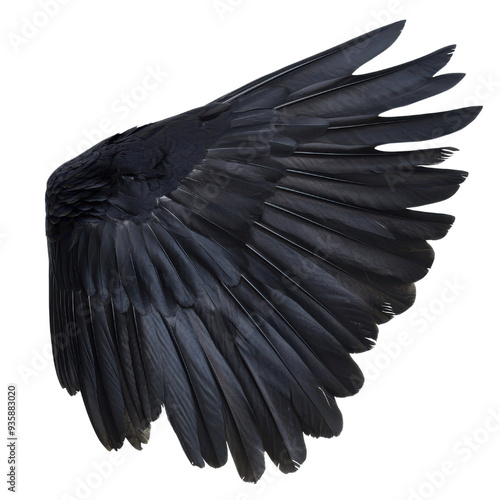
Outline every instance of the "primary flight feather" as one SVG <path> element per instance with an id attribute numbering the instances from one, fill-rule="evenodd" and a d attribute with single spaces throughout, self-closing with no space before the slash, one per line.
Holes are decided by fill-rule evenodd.
<path id="1" fill-rule="evenodd" d="M 479 114 L 479 106 L 415 116 L 379 117 L 381 113 L 444 92 L 459 82 L 464 74 L 434 75 L 449 62 L 453 45 L 413 61 L 377 72 L 353 75 L 354 71 L 390 46 L 401 32 L 403 21 L 384 27 L 261 78 L 198 109 L 110 137 L 57 169 L 48 180 L 46 203 L 50 282 L 50 323 L 56 371 L 61 384 L 72 395 L 80 391 L 95 432 L 106 449 L 117 449 L 127 439 L 136 449 L 148 441 L 150 425 L 164 409 L 191 464 L 223 466 L 229 449 L 242 479 L 256 482 L 264 471 L 264 452 L 284 472 L 294 472 L 306 458 L 304 435 L 329 437 L 340 434 L 343 421 L 335 399 L 358 392 L 364 378 L 349 354 L 372 348 L 380 325 L 411 306 L 415 298 L 415 282 L 425 276 L 435 256 L 427 241 L 444 237 L 454 220 L 452 216 L 408 209 L 452 197 L 466 177 L 466 172 L 433 167 L 451 155 L 454 147 L 384 152 L 377 145 L 433 139 L 464 128 Z"/>

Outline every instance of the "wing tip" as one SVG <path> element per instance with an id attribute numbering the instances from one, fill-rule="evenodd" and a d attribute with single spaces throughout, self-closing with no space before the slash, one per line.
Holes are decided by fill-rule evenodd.
<path id="1" fill-rule="evenodd" d="M 406 19 L 401 19 L 403 20 L 395 21 L 395 22 L 384 25 L 372 31 L 371 33 L 374 33 L 386 31 L 397 31 L 402 32 L 406 24 Z"/>
<path id="2" fill-rule="evenodd" d="M 484 106 L 478 105 L 474 105 L 460 108 L 449 111 L 446 118 L 446 112 L 445 115 L 445 120 L 449 122 L 451 126 L 451 132 L 455 132 L 461 130 L 467 126 L 477 118 Z"/>
<path id="3" fill-rule="evenodd" d="M 382 40 L 385 45 L 384 50 L 394 43 L 400 35 L 406 23 L 406 20 L 401 20 L 385 25 L 381 26 L 371 31 L 362 34 L 349 41 L 345 45 L 351 44 L 355 46 L 361 42 L 363 43 L 368 42 L 373 39 L 378 37 L 384 36 L 384 39 L 379 39 L 379 41 Z"/>

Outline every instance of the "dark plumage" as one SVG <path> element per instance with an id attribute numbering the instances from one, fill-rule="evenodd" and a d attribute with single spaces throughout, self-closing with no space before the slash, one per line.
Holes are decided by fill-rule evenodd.
<path id="1" fill-rule="evenodd" d="M 378 114 L 446 91 L 460 81 L 463 74 L 434 75 L 446 64 L 454 49 L 450 46 L 411 62 L 371 74 L 351 75 L 357 68 L 393 44 L 404 24 L 399 21 L 257 80 L 201 108 L 110 137 L 54 171 L 48 182 L 46 200 L 50 279 L 50 318 L 57 376 L 70 395 L 80 391 L 95 432 L 106 449 L 119 448 L 127 438 L 136 449 L 148 441 L 150 422 L 159 417 L 163 405 L 189 460 L 195 465 L 219 467 L 227 461 L 227 443 L 243 480 L 256 482 L 264 471 L 264 451 L 283 472 L 294 472 L 307 457 L 302 434 L 329 437 L 340 434 L 343 422 L 335 398 L 352 395 L 361 388 L 363 376 L 349 354 L 372 348 L 380 324 L 409 308 L 415 299 L 415 282 L 425 276 L 435 256 L 427 241 L 445 236 L 454 217 L 408 209 L 440 201 L 454 195 L 467 172 L 434 168 L 452 153 L 452 147 L 387 153 L 376 148 L 382 144 L 425 140 L 452 133 L 468 125 L 479 114 L 479 107 L 423 115 L 382 118 Z"/>

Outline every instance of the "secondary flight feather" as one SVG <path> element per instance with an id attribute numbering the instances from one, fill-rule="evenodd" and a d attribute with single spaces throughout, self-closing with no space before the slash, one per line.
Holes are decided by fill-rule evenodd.
<path id="1" fill-rule="evenodd" d="M 264 470 L 265 452 L 283 472 L 294 472 L 306 458 L 304 434 L 326 438 L 340 434 L 343 421 L 335 399 L 357 393 L 364 378 L 349 354 L 372 348 L 380 325 L 411 306 L 415 298 L 415 282 L 427 274 L 435 256 L 427 240 L 443 238 L 453 223 L 453 216 L 410 209 L 450 198 L 467 176 L 467 172 L 434 167 L 451 155 L 454 147 L 383 152 L 378 145 L 433 139 L 462 129 L 479 114 L 479 106 L 415 116 L 379 117 L 381 113 L 445 92 L 459 82 L 464 74 L 434 75 L 446 65 L 455 47 L 449 46 L 418 59 L 378 72 L 352 75 L 359 67 L 389 47 L 400 36 L 403 21 L 381 28 L 257 80 L 200 108 L 110 137 L 57 169 L 48 180 L 46 202 L 50 292 L 50 323 L 56 371 L 61 384 L 72 396 L 80 391 L 95 432 L 106 449 L 120 448 L 126 439 L 138 449 L 150 438 L 150 425 L 164 409 L 192 465 L 219 467 L 228 460 L 228 447 L 242 479 L 257 482 Z M 403 182 L 393 182 L 404 171 Z"/>

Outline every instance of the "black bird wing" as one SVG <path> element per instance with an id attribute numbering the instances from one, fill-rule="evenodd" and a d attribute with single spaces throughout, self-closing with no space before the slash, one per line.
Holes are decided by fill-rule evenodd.
<path id="1" fill-rule="evenodd" d="M 111 138 L 102 149 L 88 153 L 98 163 L 110 158 L 122 176 L 111 191 L 79 203 L 78 215 L 55 214 L 52 200 L 61 195 L 71 200 L 68 190 L 51 188 L 48 193 L 49 232 L 62 227 L 49 241 L 51 327 L 58 378 L 72 395 L 80 390 L 96 433 L 107 448 L 119 448 L 126 438 L 137 448 L 149 438 L 149 423 L 159 417 L 163 405 L 191 463 L 218 467 L 227 461 L 226 441 L 243 480 L 256 481 L 264 471 L 264 451 L 283 472 L 295 471 L 306 456 L 303 434 L 328 437 L 340 434 L 343 422 L 335 398 L 356 393 L 364 378 L 349 354 L 370 349 L 377 335 L 377 325 L 406 310 L 415 301 L 414 283 L 426 274 L 434 258 L 427 240 L 443 238 L 453 222 L 452 216 L 408 209 L 440 201 L 454 195 L 467 172 L 432 167 L 451 155 L 453 147 L 385 153 L 377 145 L 433 139 L 462 129 L 478 115 L 479 107 L 430 114 L 384 118 L 380 114 L 445 91 L 461 80 L 462 74 L 435 75 L 448 61 L 454 48 L 450 46 L 408 63 L 373 73 L 352 75 L 356 69 L 394 43 L 404 24 L 394 23 L 260 79 L 197 110 Z"/>

